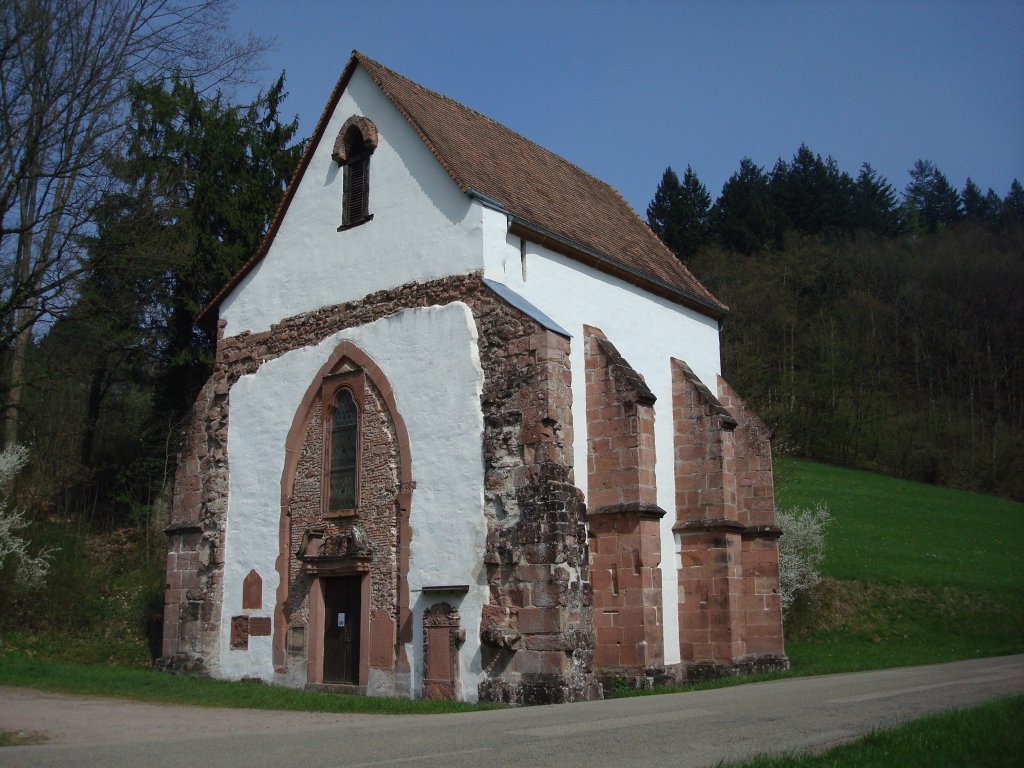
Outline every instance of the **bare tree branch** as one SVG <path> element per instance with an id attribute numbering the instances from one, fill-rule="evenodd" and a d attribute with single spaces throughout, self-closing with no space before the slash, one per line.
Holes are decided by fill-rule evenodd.
<path id="1" fill-rule="evenodd" d="M 243 81 L 268 43 L 254 37 L 240 43 L 226 35 L 227 3 L 223 0 L 8 0 L 0 10 L 0 351 L 9 351 L 6 446 L 16 442 L 21 362 L 39 320 L 62 312 L 74 298 L 74 284 L 82 275 L 81 240 L 91 231 L 93 206 L 114 183 L 102 160 L 125 136 L 131 84 L 162 80 L 175 72 L 207 88 Z"/>

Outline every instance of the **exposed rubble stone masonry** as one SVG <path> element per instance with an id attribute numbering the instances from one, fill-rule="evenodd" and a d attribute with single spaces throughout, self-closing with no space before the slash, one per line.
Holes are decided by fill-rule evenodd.
<path id="1" fill-rule="evenodd" d="M 583 496 L 574 483 L 571 373 L 569 363 L 569 339 L 546 329 L 486 291 L 471 303 L 480 331 L 480 358 L 485 374 L 482 402 L 484 415 L 485 505 L 488 527 L 485 560 L 491 599 L 484 609 L 481 628 L 483 666 L 489 677 L 479 687 L 480 699 L 517 704 L 552 703 L 601 697 L 592 669 L 594 637 Z"/>
<path id="2" fill-rule="evenodd" d="M 589 500 L 588 531 L 596 635 L 595 668 L 605 685 L 624 678 L 643 688 L 664 674 L 661 573 L 660 520 L 666 513 L 656 503 L 654 423 L 654 404 L 656 399 L 644 381 L 600 330 L 584 325 Z"/>
<path id="3" fill-rule="evenodd" d="M 696 678 L 741 671 L 789 666 L 783 654 L 777 542 L 771 474 L 770 444 L 764 427 L 722 379 L 719 387 L 731 405 L 728 409 L 681 360 L 672 359 L 676 503 L 675 532 L 679 543 L 679 619 L 681 654 L 685 668 L 679 676 Z"/>
<path id="4" fill-rule="evenodd" d="M 177 666 L 215 665 L 219 649 L 222 602 L 223 546 L 228 484 L 227 429 L 229 391 L 234 382 L 285 352 L 315 344 L 342 329 L 359 326 L 407 309 L 463 301 L 472 309 L 479 332 L 479 357 L 486 377 L 481 402 L 484 417 L 485 509 L 488 525 L 486 564 L 491 597 L 482 617 L 483 665 L 489 677 L 480 687 L 480 698 L 515 703 L 542 703 L 599 697 L 600 690 L 593 677 L 593 627 L 582 494 L 573 483 L 569 341 L 498 298 L 473 274 L 408 285 L 284 320 L 265 332 L 219 339 L 214 372 L 198 396 L 188 422 L 176 476 L 165 609 L 164 665 Z M 359 482 L 373 497 L 356 520 L 318 517 L 323 452 L 318 453 L 318 424 L 323 419 L 319 381 L 311 383 L 304 416 L 294 424 L 285 466 L 295 479 L 293 489 L 282 484 L 281 586 L 274 604 L 274 664 L 283 681 L 304 646 L 308 671 L 316 667 L 315 630 L 323 607 L 313 583 L 326 575 L 356 575 L 363 579 L 363 604 L 371 613 L 363 625 L 361 683 L 369 669 L 393 667 L 396 681 L 409 672 L 403 646 L 413 638 L 405 574 L 412 531 L 408 530 L 408 510 L 414 486 L 406 436 L 386 382 L 369 375 L 377 366 L 353 349 L 337 351 L 321 374 L 367 371 L 364 405 L 368 425 Z"/>
<path id="5" fill-rule="evenodd" d="M 358 647 L 369 652 L 360 654 L 358 676 L 351 685 L 366 688 L 372 674 L 374 689 L 392 694 L 409 693 L 401 688 L 407 679 L 408 663 L 404 653 L 404 639 L 397 634 L 399 624 L 410 620 L 407 589 L 402 590 L 401 566 L 408 563 L 408 494 L 402 491 L 403 476 L 408 484 L 408 439 L 395 411 L 383 373 L 350 342 L 342 341 L 310 385 L 297 413 L 285 447 L 287 458 L 282 479 L 282 537 L 279 565 L 287 564 L 277 596 L 280 613 L 274 647 L 274 664 L 279 673 L 305 680 L 308 685 L 324 684 L 322 635 L 324 579 L 358 579 L 364 620 L 359 622 Z M 325 489 L 327 482 L 325 421 L 330 422 L 329 407 L 335 392 L 343 387 L 353 393 L 359 409 L 359 479 L 355 509 L 331 512 L 327 507 Z M 309 642 L 305 653 L 287 653 L 286 629 L 300 629 Z"/>

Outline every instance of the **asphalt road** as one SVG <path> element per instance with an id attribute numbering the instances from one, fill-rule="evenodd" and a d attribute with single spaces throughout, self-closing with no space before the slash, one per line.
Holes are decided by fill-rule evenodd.
<path id="1" fill-rule="evenodd" d="M 133 768 L 141 766 L 240 768 L 307 766 L 361 768 L 376 766 L 467 768 L 510 766 L 602 767 L 609 766 L 711 766 L 761 753 L 822 748 L 939 710 L 969 706 L 1004 695 L 1024 693 L 1024 655 L 928 666 L 792 679 L 699 692 L 542 707 L 435 716 L 370 716 L 196 708 L 140 704 L 118 700 L 70 697 L 12 688 L 0 688 L 0 730 L 45 731 L 51 739 L 43 745 L 0 748 L 0 766 Z"/>

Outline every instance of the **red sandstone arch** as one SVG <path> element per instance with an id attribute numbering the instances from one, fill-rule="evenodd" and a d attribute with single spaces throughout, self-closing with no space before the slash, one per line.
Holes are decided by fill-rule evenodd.
<path id="1" fill-rule="evenodd" d="M 397 556 L 399 576 L 397 631 L 395 639 L 397 672 L 408 672 L 409 668 L 403 645 L 412 639 L 411 617 L 407 579 L 412 531 L 408 520 L 413 487 L 411 451 L 407 428 L 396 406 L 393 390 L 385 375 L 372 359 L 351 341 L 343 339 L 314 376 L 297 409 L 285 442 L 285 459 L 281 479 L 281 513 L 279 527 L 279 552 L 275 565 L 279 578 L 274 608 L 273 655 L 275 671 L 282 674 L 286 672 L 286 646 L 287 625 L 285 614 L 289 588 L 290 531 L 288 505 L 293 493 L 296 469 L 305 435 L 312 417 L 314 405 L 319 397 L 323 378 L 339 369 L 347 362 L 362 370 L 379 392 L 393 423 L 400 457 L 399 494 L 399 543 Z"/>

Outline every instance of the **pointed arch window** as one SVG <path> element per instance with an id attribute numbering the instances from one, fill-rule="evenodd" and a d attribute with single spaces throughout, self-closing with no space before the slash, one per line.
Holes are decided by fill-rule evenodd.
<path id="1" fill-rule="evenodd" d="M 331 428 L 330 498 L 329 510 L 333 512 L 345 509 L 355 509 L 355 499 L 358 438 L 358 412 L 351 391 L 347 389 L 340 389 L 335 398 Z"/>
<path id="2" fill-rule="evenodd" d="M 351 371 L 325 378 L 322 390 L 322 401 L 324 405 L 324 435 L 323 514 L 329 517 L 354 515 L 358 513 L 361 457 L 363 394 L 364 379 L 361 371 Z"/>
<path id="3" fill-rule="evenodd" d="M 370 220 L 374 217 L 369 211 L 370 177 L 370 158 L 377 145 L 378 137 L 376 127 L 365 117 L 353 115 L 345 122 L 335 142 L 333 157 L 344 169 L 341 231 Z"/>

